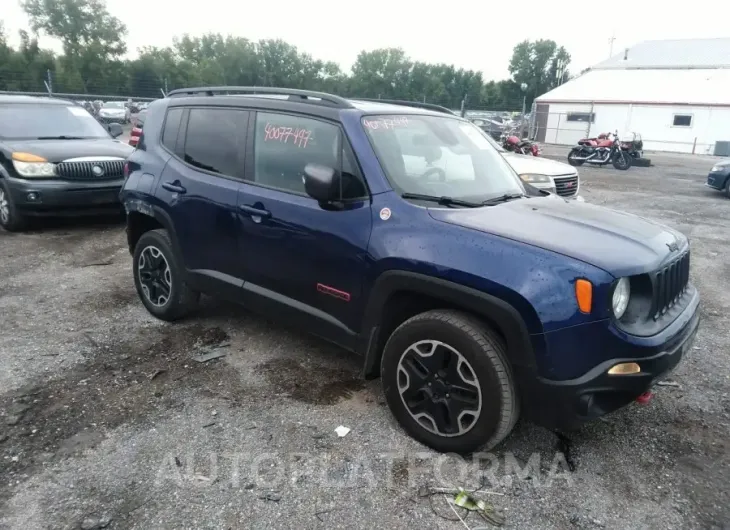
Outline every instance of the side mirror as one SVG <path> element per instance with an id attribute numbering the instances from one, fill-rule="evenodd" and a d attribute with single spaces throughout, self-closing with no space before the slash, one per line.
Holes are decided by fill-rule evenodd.
<path id="1" fill-rule="evenodd" d="M 340 199 L 339 180 L 339 173 L 333 168 L 317 164 L 307 164 L 304 169 L 305 176 L 304 183 L 306 193 L 320 203 L 326 203 Z"/>
<path id="2" fill-rule="evenodd" d="M 123 133 L 123 129 L 121 125 L 117 123 L 110 123 L 108 126 L 108 131 L 110 135 L 114 138 L 116 138 L 122 135 Z"/>

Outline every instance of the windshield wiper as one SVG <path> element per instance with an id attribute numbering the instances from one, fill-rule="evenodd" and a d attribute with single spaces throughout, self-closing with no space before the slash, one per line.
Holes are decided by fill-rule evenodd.
<path id="1" fill-rule="evenodd" d="M 35 139 L 40 140 L 56 140 L 54 139 L 63 140 L 73 140 L 84 139 L 84 137 L 76 136 L 58 135 L 60 136 L 44 136 L 38 137 Z"/>
<path id="2" fill-rule="evenodd" d="M 410 193 L 404 193 L 400 196 L 405 199 L 422 200 L 424 201 L 435 202 L 441 205 L 448 206 L 459 206 L 473 208 L 483 206 L 480 203 L 472 202 L 456 199 L 446 196 L 434 196 L 422 194 Z"/>
<path id="3" fill-rule="evenodd" d="M 492 205 L 517 199 L 528 197 L 524 194 L 520 193 L 513 193 L 509 194 L 506 194 L 488 199 L 481 203 L 483 205 Z"/>

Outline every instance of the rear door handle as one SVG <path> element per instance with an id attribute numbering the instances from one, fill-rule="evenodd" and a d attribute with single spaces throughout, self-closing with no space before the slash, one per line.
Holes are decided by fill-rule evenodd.
<path id="1" fill-rule="evenodd" d="M 182 194 L 186 193 L 186 188 L 181 185 L 179 181 L 172 182 L 164 182 L 161 184 L 162 188 L 172 192 Z"/>
<path id="2" fill-rule="evenodd" d="M 256 208 L 251 206 L 243 205 L 239 205 L 239 209 L 244 212 L 250 214 L 252 218 L 259 218 L 259 220 L 262 218 L 270 218 L 271 214 L 268 210 Z"/>

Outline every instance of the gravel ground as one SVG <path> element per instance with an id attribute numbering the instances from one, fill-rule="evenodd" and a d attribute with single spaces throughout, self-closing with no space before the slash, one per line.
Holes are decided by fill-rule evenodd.
<path id="1" fill-rule="evenodd" d="M 464 528 L 440 494 L 431 495 L 431 486 L 487 488 L 482 497 L 504 513 L 509 528 L 727 528 L 730 523 L 730 370 L 729 343 L 730 201 L 703 186 L 709 159 L 655 155 L 655 167 L 619 172 L 609 168 L 581 168 L 585 200 L 653 217 L 690 235 L 693 245 L 692 278 L 703 296 L 701 329 L 690 357 L 671 376 L 678 386 L 661 386 L 649 406 L 636 404 L 560 439 L 553 433 L 523 422 L 494 452 L 466 462 L 453 455 L 439 456 L 408 438 L 395 424 L 382 400 L 378 382 L 359 379 L 360 361 L 335 347 L 260 318 L 239 307 L 207 299 L 196 317 L 172 326 L 151 318 L 136 299 L 122 226 L 117 219 L 46 223 L 21 236 L 0 232 L 0 312 L 3 331 L 0 335 L 0 528 L 368 528 Z M 226 356 L 200 364 L 191 356 L 223 352 Z M 471 528 L 487 525 L 472 515 L 465 522 Z M 334 433 L 339 424 L 353 429 L 343 438 Z M 550 147 L 545 154 L 561 159 L 565 152 Z"/>

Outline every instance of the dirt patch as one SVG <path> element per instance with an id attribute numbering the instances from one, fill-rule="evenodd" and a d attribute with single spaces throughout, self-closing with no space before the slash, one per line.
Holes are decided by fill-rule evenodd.
<path id="1" fill-rule="evenodd" d="M 710 418 L 695 415 L 690 409 L 678 420 L 667 421 L 665 433 L 661 440 L 663 448 L 669 456 L 669 464 L 679 471 L 683 479 L 678 486 L 691 501 L 694 514 L 702 523 L 704 528 L 724 528 L 730 518 L 730 491 L 726 488 L 717 488 L 717 484 L 727 480 L 730 475 L 730 443 L 727 438 L 727 431 L 723 427 L 724 421 L 720 414 Z"/>
<path id="2" fill-rule="evenodd" d="M 129 277 L 118 280 L 114 284 L 107 287 L 102 291 L 97 292 L 76 304 L 76 308 L 81 311 L 107 311 L 113 308 L 121 308 L 135 303 L 141 304 L 133 282 L 133 278 Z"/>
<path id="3" fill-rule="evenodd" d="M 310 404 L 333 405 L 341 400 L 350 398 L 356 392 L 365 388 L 365 381 L 355 373 L 344 369 L 334 369 L 326 366 L 306 364 L 295 359 L 280 358 L 263 363 L 256 368 L 257 372 L 264 376 L 277 394 L 284 394 L 292 399 Z"/>
<path id="4" fill-rule="evenodd" d="M 236 372 L 217 360 L 202 364 L 189 359 L 198 350 L 218 346 L 228 340 L 228 335 L 222 328 L 194 324 L 169 326 L 161 334 L 159 330 L 142 331 L 134 340 L 107 345 L 98 343 L 90 333 L 85 337 L 92 348 L 86 364 L 78 365 L 58 379 L 54 379 L 37 386 L 28 387 L 0 396 L 1 423 L 0 431 L 1 449 L 4 456 L 0 461 L 0 475 L 6 477 L 20 476 L 39 464 L 74 455 L 101 442 L 109 430 L 127 422 L 143 422 L 150 413 L 179 408 L 174 395 L 178 380 L 184 380 L 185 386 L 234 401 L 242 392 Z M 7 480 L 0 483 L 0 500 L 7 497 Z"/>

